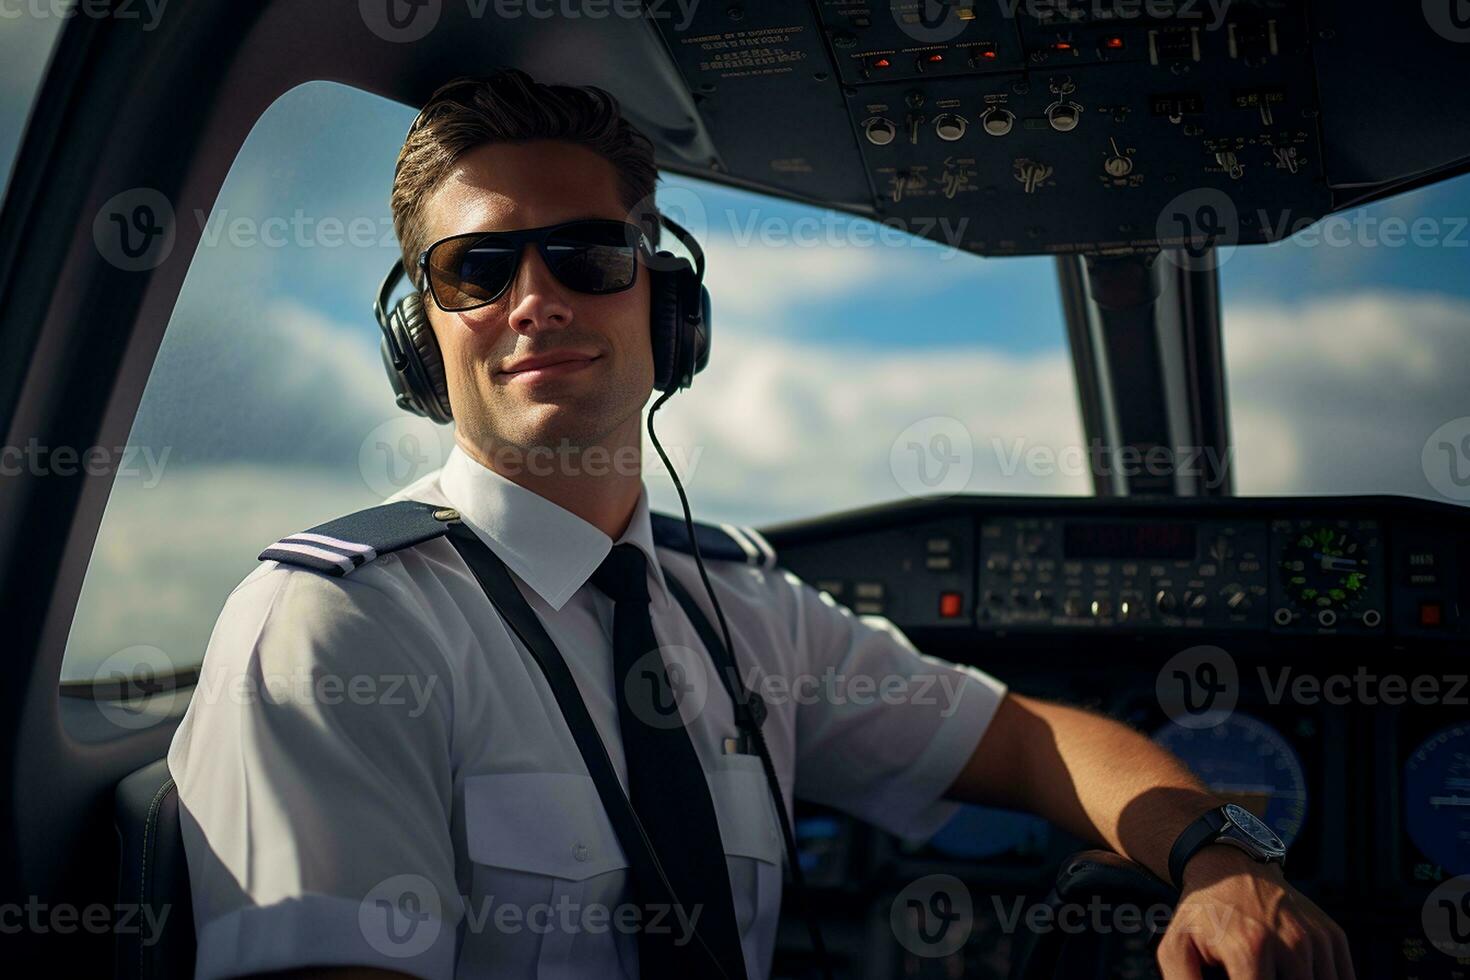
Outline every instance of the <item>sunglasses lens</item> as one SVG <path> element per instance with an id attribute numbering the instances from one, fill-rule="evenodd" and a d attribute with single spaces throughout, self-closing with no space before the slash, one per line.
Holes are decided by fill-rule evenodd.
<path id="1" fill-rule="evenodd" d="M 451 239 L 441 242 L 429 251 L 428 262 L 430 281 L 439 305 L 447 311 L 465 310 L 484 305 L 493 300 L 505 289 L 514 275 L 519 249 L 518 244 L 490 236 Z"/>
<path id="2" fill-rule="evenodd" d="M 637 230 L 634 226 L 612 221 L 590 221 L 564 227 L 548 238 L 543 248 L 543 256 L 553 274 L 568 287 L 587 293 L 607 293 L 624 289 L 632 284 L 636 272 Z"/>

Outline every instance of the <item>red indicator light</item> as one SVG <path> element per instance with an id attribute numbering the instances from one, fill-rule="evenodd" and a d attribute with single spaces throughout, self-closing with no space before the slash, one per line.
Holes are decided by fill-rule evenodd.
<path id="1" fill-rule="evenodd" d="M 1124 46 L 1123 38 L 1119 36 L 1112 36 L 1105 39 L 1104 44 L 1105 48 L 1113 50 L 1121 50 Z"/>
<path id="2" fill-rule="evenodd" d="M 940 596 L 939 611 L 940 618 L 959 618 L 962 614 L 963 602 L 961 592 L 942 592 Z"/>
<path id="3" fill-rule="evenodd" d="M 1437 602 L 1421 602 L 1419 608 L 1419 615 L 1420 625 L 1426 627 L 1436 627 L 1442 625 L 1442 605 Z"/>
<path id="4" fill-rule="evenodd" d="M 928 54 L 926 60 L 930 63 L 938 63 L 943 61 L 943 55 L 939 53 Z"/>
<path id="5" fill-rule="evenodd" d="M 885 57 L 886 58 L 876 58 L 871 62 L 871 66 L 875 68 L 889 68 L 891 63 L 889 59 Z"/>
<path id="6" fill-rule="evenodd" d="M 1064 52 L 1073 50 L 1073 46 L 1070 42 L 1060 41 L 1053 44 L 1054 51 Z"/>

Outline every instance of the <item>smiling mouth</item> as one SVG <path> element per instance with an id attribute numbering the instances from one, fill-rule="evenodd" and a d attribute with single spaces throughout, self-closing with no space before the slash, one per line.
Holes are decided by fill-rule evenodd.
<path id="1" fill-rule="evenodd" d="M 600 355 L 587 356 L 578 354 L 544 361 L 525 368 L 499 372 L 511 383 L 529 383 L 561 377 L 578 372 L 588 367 L 600 359 Z"/>

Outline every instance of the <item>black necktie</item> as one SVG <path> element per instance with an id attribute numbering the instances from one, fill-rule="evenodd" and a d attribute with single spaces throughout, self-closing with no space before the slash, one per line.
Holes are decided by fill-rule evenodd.
<path id="1" fill-rule="evenodd" d="M 731 980 L 744 980 L 745 974 L 725 853 L 709 788 L 689 733 L 679 718 L 676 699 L 650 618 L 646 557 L 634 544 L 616 545 L 590 580 L 614 602 L 614 678 L 631 802 L 683 908 L 684 916 L 662 915 L 662 930 L 641 929 L 637 935 L 642 980 L 712 975 L 708 955 L 677 921 L 692 917 L 695 930 Z M 647 905 L 667 902 L 659 883 L 633 881 L 638 902 L 644 905 L 643 923 L 653 923 Z"/>

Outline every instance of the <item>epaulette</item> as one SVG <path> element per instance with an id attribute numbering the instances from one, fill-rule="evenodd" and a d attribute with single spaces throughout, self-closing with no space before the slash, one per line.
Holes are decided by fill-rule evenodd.
<path id="1" fill-rule="evenodd" d="M 449 523 L 459 519 L 454 508 L 412 500 L 404 500 L 368 508 L 283 538 L 262 551 L 258 558 L 304 567 L 336 576 L 342 576 L 384 554 L 403 549 L 444 534 Z"/>
<path id="2" fill-rule="evenodd" d="M 760 533 L 751 528 L 726 524 L 714 525 L 695 522 L 693 526 L 701 557 L 745 563 L 765 568 L 775 568 L 776 556 L 772 547 Z M 694 552 L 685 521 L 681 518 L 654 512 L 650 514 L 652 533 L 656 545 L 689 554 Z"/>

